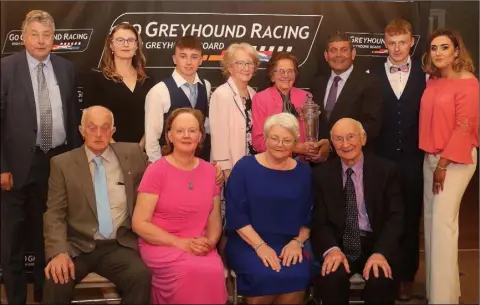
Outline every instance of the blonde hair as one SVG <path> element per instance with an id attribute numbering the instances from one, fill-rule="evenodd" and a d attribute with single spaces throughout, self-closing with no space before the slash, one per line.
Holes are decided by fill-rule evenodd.
<path id="1" fill-rule="evenodd" d="M 384 32 L 384 33 L 389 35 L 392 36 L 406 34 L 412 34 L 412 28 L 411 24 L 407 21 L 403 19 L 399 18 L 398 18 L 389 22 L 387 26 L 385 27 Z"/>
<path id="2" fill-rule="evenodd" d="M 100 69 L 106 78 L 113 81 L 117 83 L 123 82 L 123 79 L 121 75 L 117 73 L 114 60 L 114 56 L 113 52 L 110 48 L 110 44 L 112 44 L 115 32 L 121 29 L 128 30 L 133 32 L 136 38 L 137 42 L 137 49 L 135 54 L 132 59 L 132 65 L 137 72 L 137 80 L 142 83 L 147 77 L 145 70 L 146 63 L 146 59 L 142 51 L 143 44 L 140 36 L 134 26 L 126 23 L 120 23 L 113 28 L 106 38 L 103 50 L 101 63 L 100 64 Z"/>
<path id="3" fill-rule="evenodd" d="M 435 66 L 432 61 L 431 56 L 431 42 L 436 38 L 442 36 L 448 37 L 451 41 L 454 47 L 458 52 L 458 56 L 454 58 L 453 62 L 452 67 L 455 72 L 468 71 L 474 74 L 475 68 L 472 59 L 468 51 L 465 46 L 461 36 L 458 32 L 453 30 L 447 29 L 439 29 L 432 33 L 428 41 L 427 50 L 422 57 L 422 67 L 425 73 L 427 73 L 434 77 L 441 77 L 440 72 Z"/>
<path id="4" fill-rule="evenodd" d="M 282 112 L 283 113 L 276 114 L 268 117 L 264 124 L 264 138 L 266 139 L 271 128 L 275 125 L 281 126 L 286 129 L 294 136 L 294 140 L 297 142 L 300 136 L 299 129 L 299 123 L 296 117 L 290 113 Z"/>
<path id="5" fill-rule="evenodd" d="M 27 14 L 24 21 L 23 20 L 21 28 L 23 34 L 25 30 L 25 29 L 29 24 L 33 22 L 37 22 L 41 23 L 45 25 L 47 24 L 51 24 L 53 28 L 54 32 L 55 30 L 55 23 L 53 18 L 48 12 L 41 10 L 33 10 L 28 13 Z"/>
<path id="6" fill-rule="evenodd" d="M 250 44 L 242 42 L 243 43 L 234 43 L 229 46 L 227 50 L 224 54 L 221 62 L 223 75 L 228 78 L 230 75 L 229 68 L 233 62 L 235 58 L 235 52 L 239 50 L 243 50 L 249 54 L 252 59 L 254 63 L 254 71 L 256 71 L 260 63 L 259 57 L 258 56 L 258 52 Z"/>

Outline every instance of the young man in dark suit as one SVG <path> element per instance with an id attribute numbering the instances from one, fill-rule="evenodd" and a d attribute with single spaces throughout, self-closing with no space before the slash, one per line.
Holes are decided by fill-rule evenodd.
<path id="1" fill-rule="evenodd" d="M 423 190 L 423 175 L 422 171 L 424 154 L 419 148 L 419 112 L 421 99 L 426 86 L 426 76 L 422 69 L 420 61 L 414 60 L 410 57 L 411 49 L 414 45 L 411 23 L 401 19 L 395 19 L 388 24 L 385 29 L 385 45 L 389 52 L 387 60 L 373 70 L 381 83 L 382 97 L 384 104 L 383 113 L 384 121 L 380 134 L 376 151 L 380 155 L 397 163 L 401 171 L 403 198 L 403 204 L 405 209 L 404 224 L 404 233 L 400 240 L 399 259 L 395 277 L 398 287 L 397 298 L 402 301 L 408 301 L 413 295 L 413 284 L 419 265 L 419 248 L 420 220 L 422 212 Z"/>
<path id="2" fill-rule="evenodd" d="M 362 274 L 366 281 L 364 292 L 364 299 L 367 304 L 394 304 L 395 297 L 393 276 L 391 265 L 394 260 L 403 226 L 403 212 L 399 173 L 395 164 L 372 154 L 362 154 L 362 148 L 366 143 L 366 134 L 360 122 L 345 117 L 336 122 L 331 131 L 331 140 L 338 155 L 315 168 L 313 175 L 313 188 L 315 203 L 315 209 L 311 229 L 311 242 L 315 257 L 324 259 L 317 287 L 317 294 L 322 300 L 322 304 L 349 304 L 349 277 L 357 273 Z"/>
<path id="3" fill-rule="evenodd" d="M 328 73 L 317 77 L 311 85 L 314 100 L 320 107 L 321 111 L 319 129 L 321 139 L 329 139 L 329 132 L 336 121 L 342 118 L 352 118 L 361 122 L 369 136 L 369 141 L 368 150 L 373 149 L 383 121 L 382 102 L 380 91 L 379 83 L 373 76 L 366 72 L 354 67 L 353 63 L 356 55 L 356 51 L 353 47 L 349 38 L 346 34 L 337 32 L 329 37 L 324 53 L 325 58 L 331 69 Z"/>
<path id="4" fill-rule="evenodd" d="M 27 292 L 27 277 L 24 267 L 24 258 L 27 242 L 30 238 L 35 257 L 34 278 L 34 300 L 40 302 L 43 288 L 45 260 L 42 227 L 42 219 L 47 198 L 50 158 L 80 145 L 80 135 L 77 128 L 79 119 L 79 113 L 73 66 L 70 62 L 61 57 L 51 53 L 54 39 L 55 25 L 52 16 L 45 11 L 35 10 L 28 13 L 22 25 L 22 33 L 25 50 L 1 59 L 1 150 L 1 238 L 2 242 L 1 257 L 5 290 L 9 304 L 25 304 Z"/>

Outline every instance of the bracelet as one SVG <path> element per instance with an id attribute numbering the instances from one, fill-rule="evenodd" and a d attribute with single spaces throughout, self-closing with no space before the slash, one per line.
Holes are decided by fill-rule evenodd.
<path id="1" fill-rule="evenodd" d="M 254 245 L 254 250 L 257 251 L 261 246 L 266 245 L 266 242 L 261 242 L 261 243 L 255 246 Z"/>
<path id="2" fill-rule="evenodd" d="M 443 171 L 447 171 L 447 167 L 443 167 L 439 165 L 436 166 L 436 167 L 441 170 Z"/>
<path id="3" fill-rule="evenodd" d="M 297 242 L 302 249 L 304 246 L 304 242 L 302 242 L 297 238 L 293 238 L 293 240 Z"/>

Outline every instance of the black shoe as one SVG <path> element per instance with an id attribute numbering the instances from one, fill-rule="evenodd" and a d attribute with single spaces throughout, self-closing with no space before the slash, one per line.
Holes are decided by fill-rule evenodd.
<path id="1" fill-rule="evenodd" d="M 39 303 L 43 302 L 42 301 L 43 295 L 43 289 L 34 289 L 34 298 L 33 296 L 34 302 Z"/>

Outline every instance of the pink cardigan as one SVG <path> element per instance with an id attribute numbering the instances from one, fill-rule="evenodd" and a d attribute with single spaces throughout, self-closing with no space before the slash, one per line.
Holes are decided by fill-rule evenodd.
<path id="1" fill-rule="evenodd" d="M 281 96 L 276 87 L 272 86 L 258 93 L 253 97 L 252 104 L 252 117 L 253 123 L 252 140 L 254 148 L 257 152 L 265 152 L 265 141 L 263 133 L 264 125 L 265 122 L 268 117 L 282 112 L 283 110 L 283 101 Z M 307 91 L 292 87 L 290 91 L 290 98 L 297 111 L 300 113 L 300 108 L 304 103 L 306 99 Z M 299 120 L 300 130 L 300 142 L 304 142 L 304 128 L 303 123 Z"/>
<path id="2" fill-rule="evenodd" d="M 212 94 L 210 99 L 209 114 L 211 141 L 211 154 L 212 160 L 218 163 L 222 170 L 232 169 L 236 162 L 246 155 L 246 121 L 244 111 L 244 105 L 240 95 L 236 86 L 230 77 L 227 82 L 217 88 Z M 255 96 L 255 90 L 250 87 L 247 88 L 251 98 Z"/>

